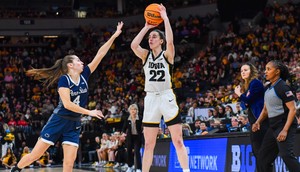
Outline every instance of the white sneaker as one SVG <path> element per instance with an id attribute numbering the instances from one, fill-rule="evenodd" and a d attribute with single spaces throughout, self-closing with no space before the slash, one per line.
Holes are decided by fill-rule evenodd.
<path id="1" fill-rule="evenodd" d="M 133 171 L 131 167 L 128 167 L 126 171 L 127 172 L 132 172 Z"/>
<path id="2" fill-rule="evenodd" d="M 136 172 L 142 172 L 141 169 L 136 169 Z"/>
<path id="3" fill-rule="evenodd" d="M 120 166 L 118 162 L 112 167 L 114 168 L 118 168 Z"/>
<path id="4" fill-rule="evenodd" d="M 93 163 L 92 166 L 98 166 L 99 165 L 99 161 L 98 163 L 97 161 Z"/>

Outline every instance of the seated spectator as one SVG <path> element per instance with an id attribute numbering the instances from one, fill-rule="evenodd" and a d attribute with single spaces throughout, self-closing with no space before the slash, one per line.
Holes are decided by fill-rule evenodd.
<path id="1" fill-rule="evenodd" d="M 196 119 L 194 123 L 195 128 L 193 133 L 195 134 L 193 135 L 201 135 L 201 131 L 200 126 L 201 121 L 198 119 Z"/>
<path id="2" fill-rule="evenodd" d="M 243 109 L 242 110 L 240 102 L 237 102 L 236 105 L 236 111 L 237 109 L 236 115 L 239 116 L 240 115 L 244 115 L 245 113 Z"/>
<path id="3" fill-rule="evenodd" d="M 118 168 L 120 166 L 124 166 L 126 161 L 127 154 L 126 147 L 126 139 L 124 135 L 121 135 L 119 139 L 119 141 L 117 147 L 115 151 L 115 166 L 114 164 L 113 168 Z"/>
<path id="4" fill-rule="evenodd" d="M 1 158 L 2 164 L 5 168 L 9 168 L 9 169 L 13 167 L 17 162 L 17 159 L 12 150 L 9 146 L 6 151 L 6 154 Z"/>
<path id="5" fill-rule="evenodd" d="M 101 159 L 98 154 L 99 153 L 97 153 L 100 148 L 101 144 L 100 138 L 101 137 L 97 136 L 95 138 L 94 148 L 95 148 L 94 154 L 98 155 L 97 156 L 97 158 L 98 160 Z M 97 159 L 93 164 L 94 165 L 98 165 L 98 163 Z"/>
<path id="6" fill-rule="evenodd" d="M 239 126 L 242 132 L 249 132 L 251 128 L 250 129 L 250 124 L 247 116 L 245 115 L 241 115 L 238 117 L 239 125 Z"/>
<path id="7" fill-rule="evenodd" d="M 195 116 L 194 112 L 195 114 L 195 110 L 198 106 L 198 103 L 196 102 L 194 102 L 191 107 L 190 107 L 188 111 L 187 116 L 192 117 L 193 121 L 194 119 L 194 114 Z"/>
<path id="8" fill-rule="evenodd" d="M 89 162 L 93 162 L 93 156 L 95 153 L 95 151 L 96 147 L 95 149 L 93 142 L 92 144 L 89 138 L 88 138 L 84 144 L 82 146 L 82 153 L 83 159 L 82 161 L 87 163 Z"/>
<path id="9" fill-rule="evenodd" d="M 51 166 L 52 160 L 50 160 L 50 155 L 48 151 L 45 151 L 43 155 L 41 156 L 39 160 L 36 161 L 37 164 L 41 167 L 46 167 Z"/>
<path id="10" fill-rule="evenodd" d="M 100 149 L 97 152 L 99 159 L 99 166 L 102 166 L 106 164 L 108 159 L 107 153 L 109 144 L 110 144 L 110 142 L 108 134 L 104 133 L 103 132 L 102 136 Z"/>
<path id="11" fill-rule="evenodd" d="M 171 137 L 171 132 L 170 134 L 169 128 L 166 127 L 165 130 L 164 134 L 169 138 Z"/>
<path id="12" fill-rule="evenodd" d="M 208 134 L 208 130 L 206 125 L 207 124 L 203 122 L 201 123 L 200 124 L 200 131 L 201 129 L 200 135 L 207 135 Z"/>
<path id="13" fill-rule="evenodd" d="M 20 157 L 20 159 L 26 155 L 30 153 L 29 147 L 27 146 L 26 145 L 23 149 L 22 153 Z"/>
<path id="14" fill-rule="evenodd" d="M 20 157 L 20 159 L 24 157 L 26 155 L 30 153 L 30 150 L 28 146 L 25 146 L 23 149 L 22 153 Z M 32 164 L 28 166 L 30 166 L 30 167 L 34 165 Z"/>
<path id="15" fill-rule="evenodd" d="M 239 122 L 237 118 L 238 117 L 233 116 L 231 119 L 231 124 L 228 130 L 230 132 L 240 132 L 241 131 L 239 126 Z"/>
<path id="16" fill-rule="evenodd" d="M 230 105 L 226 105 L 225 108 L 225 116 L 226 118 L 230 118 L 234 116 L 235 116 L 235 115 L 231 106 Z"/>
<path id="17" fill-rule="evenodd" d="M 112 167 L 116 164 L 114 164 L 115 160 L 115 152 L 118 146 L 119 139 L 120 138 L 115 136 L 117 135 L 112 135 L 110 138 L 110 143 L 108 147 L 107 153 L 108 157 L 108 163 L 103 166 L 106 167 Z"/>
<path id="18" fill-rule="evenodd" d="M 186 123 L 184 123 L 182 124 L 183 136 L 192 136 L 193 135 L 193 131 L 191 129 L 190 125 Z"/>
<path id="19" fill-rule="evenodd" d="M 159 128 L 158 130 L 157 139 L 169 138 L 166 136 L 168 135 L 165 135 L 162 129 L 163 128 Z"/>

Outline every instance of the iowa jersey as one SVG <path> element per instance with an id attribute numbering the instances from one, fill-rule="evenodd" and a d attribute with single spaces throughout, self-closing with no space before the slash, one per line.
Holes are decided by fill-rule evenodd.
<path id="1" fill-rule="evenodd" d="M 70 90 L 70 98 L 72 102 L 80 106 L 80 107 L 84 107 L 87 105 L 88 97 L 88 84 L 87 82 L 89 77 L 91 73 L 89 67 L 85 66 L 83 72 L 80 74 L 80 78 L 78 83 L 74 82 L 69 75 L 64 75 L 59 78 L 58 84 L 58 88 L 63 87 L 69 88 Z M 69 110 L 65 108 L 61 99 L 62 98 L 59 98 L 59 102 L 57 107 L 55 108 L 54 113 L 63 117 L 64 116 L 72 117 L 77 118 L 81 116 L 81 114 L 76 113 Z"/>
<path id="2" fill-rule="evenodd" d="M 165 51 L 163 51 L 156 57 L 155 58 L 151 50 L 149 52 L 143 67 L 145 76 L 145 89 L 143 89 L 147 92 L 158 92 L 170 89 L 172 88 L 171 77 L 171 69 L 173 65 L 169 63 L 164 55 Z"/>

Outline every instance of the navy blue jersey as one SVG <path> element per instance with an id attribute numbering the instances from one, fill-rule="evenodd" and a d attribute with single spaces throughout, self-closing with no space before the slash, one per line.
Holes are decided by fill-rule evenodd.
<path id="1" fill-rule="evenodd" d="M 91 73 L 91 72 L 88 66 L 85 66 L 83 71 L 80 75 L 80 78 L 78 83 L 74 82 L 69 75 L 64 75 L 59 78 L 58 83 L 58 89 L 61 87 L 69 88 L 70 90 L 70 100 L 81 107 L 85 107 L 87 105 L 88 97 L 88 79 Z M 77 113 L 69 110 L 65 108 L 62 101 L 60 97 L 59 98 L 59 102 L 57 107 L 55 108 L 54 113 L 60 116 L 65 117 L 74 117 L 75 119 L 81 117 L 82 114 Z"/>

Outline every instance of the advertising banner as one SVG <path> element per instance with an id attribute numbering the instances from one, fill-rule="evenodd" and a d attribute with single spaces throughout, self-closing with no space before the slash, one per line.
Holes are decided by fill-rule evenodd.
<path id="1" fill-rule="evenodd" d="M 227 142 L 227 138 L 208 138 L 210 139 L 189 140 L 185 140 L 184 143 L 187 149 L 189 160 L 189 165 L 191 172 L 199 172 L 224 171 L 225 167 L 225 162 Z M 170 172 L 182 172 L 182 167 L 181 169 L 180 164 L 177 157 L 175 148 L 171 142 L 170 148 L 169 171 Z"/>

